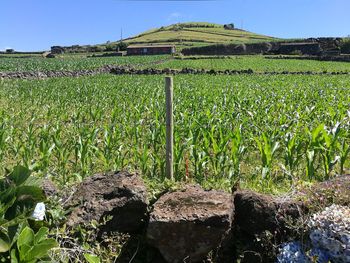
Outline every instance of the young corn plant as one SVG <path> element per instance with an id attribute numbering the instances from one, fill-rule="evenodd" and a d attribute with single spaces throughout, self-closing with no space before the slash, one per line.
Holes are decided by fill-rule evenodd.
<path id="1" fill-rule="evenodd" d="M 210 158 L 212 167 L 214 172 L 215 177 L 216 176 L 225 174 L 226 166 L 228 167 L 227 165 L 228 155 L 226 154 L 225 153 L 229 143 L 229 134 L 224 134 L 222 131 L 221 127 L 219 125 L 215 125 L 211 127 L 211 128 L 208 135 L 210 144 L 209 142 L 210 147 L 206 148 L 207 154 L 212 157 Z"/>
<path id="2" fill-rule="evenodd" d="M 307 163 L 306 168 L 306 175 L 307 179 L 311 181 L 317 179 L 317 180 L 321 180 L 322 178 L 318 175 L 316 173 L 315 165 L 317 157 L 321 152 L 323 150 L 323 146 L 325 141 L 325 136 L 324 138 L 325 131 L 324 124 L 320 124 L 320 125 L 316 127 L 313 131 L 309 131 L 307 128 L 306 131 L 308 135 L 308 145 L 306 149 L 306 159 Z"/>
<path id="3" fill-rule="evenodd" d="M 150 155 L 148 147 L 149 146 L 145 144 L 143 145 L 139 149 L 135 148 L 133 149 L 134 163 L 136 169 L 140 168 L 141 170 L 142 175 L 150 175 L 148 174 L 149 168 L 149 163 Z"/>
<path id="4" fill-rule="evenodd" d="M 69 178 L 67 177 L 69 160 L 71 153 L 73 144 L 70 139 L 67 139 L 67 141 L 64 141 L 62 137 L 61 130 L 58 126 L 55 131 L 52 135 L 52 139 L 54 143 L 55 146 L 53 150 L 53 154 L 58 164 L 59 178 L 55 179 L 58 180 L 62 186 L 66 185 L 69 181 Z"/>
<path id="5" fill-rule="evenodd" d="M 6 132 L 6 126 L 5 121 L 0 119 L 0 164 L 3 158 L 6 147 L 6 143 L 8 139 Z"/>
<path id="6" fill-rule="evenodd" d="M 102 148 L 101 146 L 99 152 L 100 159 L 102 159 L 103 165 L 105 169 L 109 169 L 114 166 L 113 165 L 113 159 L 115 154 L 115 150 L 118 146 L 118 144 L 120 141 L 120 134 L 116 126 L 112 124 L 113 125 L 106 125 L 103 130 Z"/>
<path id="7" fill-rule="evenodd" d="M 191 139 L 190 154 L 192 158 L 194 178 L 199 182 L 200 182 L 205 179 L 204 178 L 204 170 L 208 162 L 208 157 L 204 150 L 202 145 L 204 136 L 201 127 L 196 123 L 192 123 L 190 127 L 189 136 Z"/>
<path id="8" fill-rule="evenodd" d="M 344 174 L 345 172 L 345 164 L 348 158 L 350 152 L 350 148 L 349 144 L 347 140 L 347 138 L 342 138 L 340 143 L 338 145 L 338 150 L 340 154 L 340 157 L 339 161 L 340 165 L 339 166 L 339 174 Z"/>
<path id="9" fill-rule="evenodd" d="M 285 137 L 284 146 L 284 156 L 285 166 L 287 167 L 288 171 L 289 179 L 292 181 L 294 178 L 294 173 L 298 167 L 298 166 L 303 155 L 303 149 L 304 145 L 302 141 L 301 137 L 296 134 L 287 133 Z"/>
<path id="10" fill-rule="evenodd" d="M 243 145 L 243 141 L 241 133 L 241 128 L 237 128 L 232 132 L 231 137 L 231 145 L 230 143 L 231 148 L 230 153 L 230 157 L 232 164 L 232 172 L 230 173 L 230 177 L 231 181 L 234 181 L 238 179 L 240 175 L 240 167 L 241 161 L 243 156 L 246 151 L 246 147 Z"/>
<path id="11" fill-rule="evenodd" d="M 79 165 L 80 171 L 83 178 L 89 173 L 90 169 L 91 159 L 94 154 L 96 147 L 94 146 L 98 132 L 99 132 L 99 128 L 87 129 L 89 128 L 84 128 L 81 130 L 75 145 L 75 163 Z"/>
<path id="12" fill-rule="evenodd" d="M 186 153 L 188 146 L 190 140 L 186 139 L 188 140 L 181 139 L 176 136 L 175 135 L 174 155 L 174 171 L 175 179 L 179 180 L 180 179 L 184 179 L 186 174 L 181 172 L 186 170 Z"/>
<path id="13" fill-rule="evenodd" d="M 37 138 L 36 134 L 37 130 L 34 124 L 35 118 L 32 118 L 29 123 L 26 132 L 21 136 L 24 136 L 25 140 L 20 140 L 15 142 L 14 144 L 14 148 L 16 152 L 21 159 L 24 165 L 29 168 L 32 164 L 35 155 L 37 144 Z"/>
<path id="14" fill-rule="evenodd" d="M 47 170 L 49 166 L 52 152 L 55 147 L 55 143 L 51 142 L 51 137 L 49 129 L 46 125 L 41 131 L 39 142 L 39 160 L 36 166 L 36 169 L 41 171 L 46 177 L 47 174 Z"/>
<path id="15" fill-rule="evenodd" d="M 273 136 L 269 137 L 266 133 L 263 132 L 261 136 L 262 137 L 256 137 L 255 140 L 259 150 L 261 156 L 262 168 L 262 179 L 266 179 L 268 181 L 272 180 L 271 179 L 271 171 L 273 162 L 273 158 L 276 151 L 279 147 L 279 142 L 274 140 Z"/>
<path id="16" fill-rule="evenodd" d="M 339 145 L 339 143 L 338 139 L 341 133 L 340 123 L 337 123 L 334 127 L 329 133 L 325 129 L 323 132 L 323 137 L 324 137 L 321 154 L 322 155 L 323 165 L 324 175 L 324 179 L 328 180 L 332 171 L 334 167 L 338 162 L 341 157 L 337 155 L 337 151 L 339 148 L 338 143 Z"/>

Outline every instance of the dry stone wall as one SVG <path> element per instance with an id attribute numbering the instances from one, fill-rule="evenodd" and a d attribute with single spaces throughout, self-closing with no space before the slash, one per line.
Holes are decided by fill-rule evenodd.
<path id="1" fill-rule="evenodd" d="M 181 189 L 163 194 L 151 205 L 149 204 L 147 190 L 139 175 L 126 172 L 111 172 L 113 173 L 98 174 L 87 179 L 79 186 L 66 207 L 70 212 L 67 224 L 72 229 L 77 225 L 87 225 L 93 220 L 100 222 L 98 233 L 107 233 L 115 231 L 124 232 L 139 236 L 144 236 L 144 251 L 154 249 L 158 253 L 153 253 L 153 257 L 144 262 L 172 263 L 183 262 L 252 262 L 275 262 L 279 245 L 303 234 L 302 228 L 308 214 L 334 203 L 349 206 L 350 176 L 342 176 L 326 182 L 317 184 L 311 188 L 282 197 L 262 194 L 247 190 L 237 190 L 233 194 L 214 190 L 207 191 L 196 185 L 188 185 Z M 332 193 L 335 197 L 331 203 L 320 203 L 320 200 L 326 200 Z M 123 259 L 116 262 L 127 262 L 131 258 Z M 109 216 L 109 220 L 104 222 L 105 216 Z M 144 254 L 139 257 L 145 258 Z"/>

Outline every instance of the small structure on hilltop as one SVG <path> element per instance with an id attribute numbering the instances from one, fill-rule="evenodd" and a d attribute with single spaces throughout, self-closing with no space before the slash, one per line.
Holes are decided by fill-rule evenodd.
<path id="1" fill-rule="evenodd" d="M 15 49 L 6 49 L 5 52 L 9 54 L 16 52 L 13 50 Z"/>
<path id="2" fill-rule="evenodd" d="M 52 46 L 51 49 L 51 53 L 54 54 L 63 54 L 64 52 L 64 48 L 60 46 Z"/>
<path id="3" fill-rule="evenodd" d="M 226 24 L 224 25 L 224 29 L 230 30 L 234 30 L 235 28 L 234 24 L 232 23 L 228 24 Z"/>
<path id="4" fill-rule="evenodd" d="M 138 46 L 132 45 L 127 47 L 127 55 L 154 55 L 169 54 L 173 54 L 176 52 L 176 48 L 175 45 L 157 45 L 151 46 L 153 45 Z"/>

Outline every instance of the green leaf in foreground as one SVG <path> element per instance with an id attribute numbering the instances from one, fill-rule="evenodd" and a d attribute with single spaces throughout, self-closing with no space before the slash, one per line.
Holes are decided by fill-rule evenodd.
<path id="1" fill-rule="evenodd" d="M 100 263 L 100 258 L 97 256 L 90 254 L 86 253 L 85 252 L 84 257 L 87 261 L 89 263 Z"/>

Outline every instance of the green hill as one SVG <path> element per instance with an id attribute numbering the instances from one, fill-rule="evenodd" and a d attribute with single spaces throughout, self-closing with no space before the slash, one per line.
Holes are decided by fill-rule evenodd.
<path id="1" fill-rule="evenodd" d="M 258 34 L 238 29 L 225 29 L 224 25 L 201 22 L 191 22 L 187 23 L 180 23 L 147 31 L 133 37 L 122 40 L 129 44 L 137 45 L 152 44 L 175 44 L 179 49 L 186 47 L 206 45 L 216 43 L 245 43 L 269 41 L 274 41 L 279 39 L 268 36 Z M 109 44 L 114 44 L 118 42 L 113 42 Z"/>

